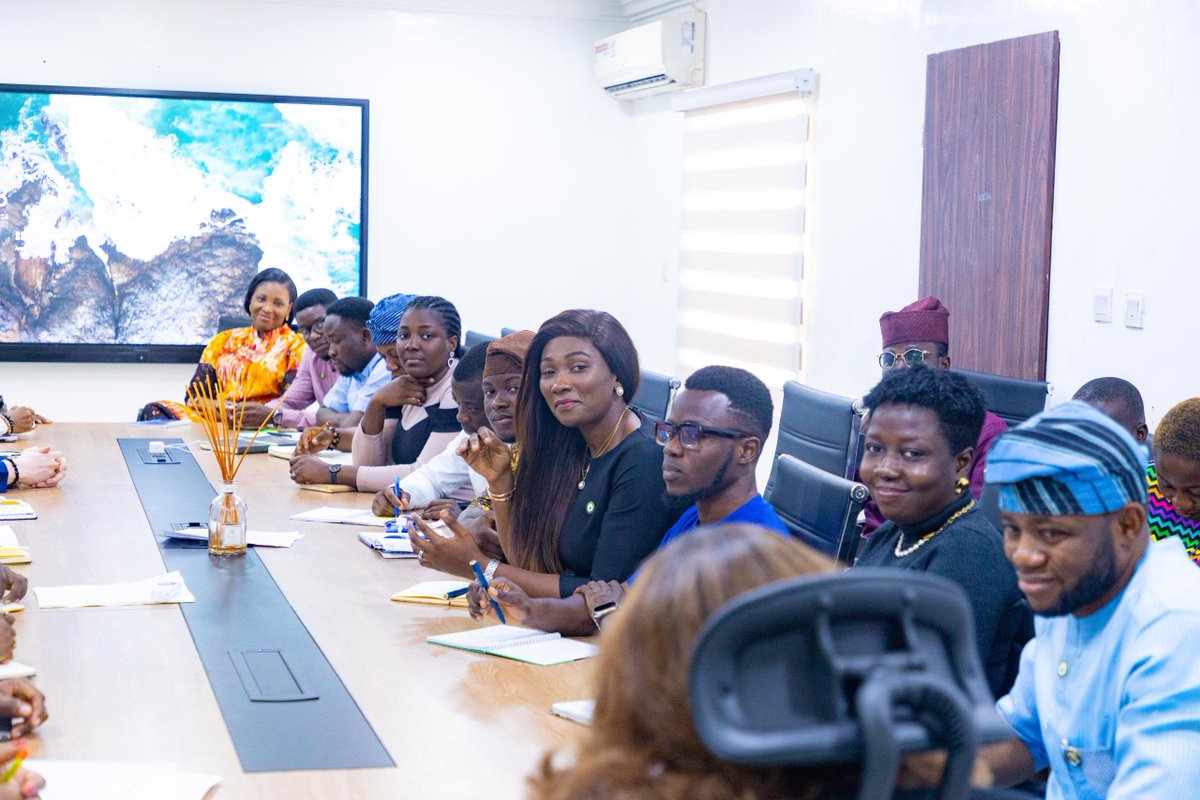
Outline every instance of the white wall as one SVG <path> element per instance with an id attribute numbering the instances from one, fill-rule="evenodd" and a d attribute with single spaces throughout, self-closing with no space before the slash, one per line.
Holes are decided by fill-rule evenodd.
<path id="1" fill-rule="evenodd" d="M 670 234 L 644 247 L 631 245 L 659 228 L 646 221 L 635 180 L 646 138 L 627 110 L 592 86 L 591 43 L 621 25 L 564 19 L 402 12 L 344 6 L 187 0 L 104 3 L 85 1 L 6 2 L 0 2 L 4 13 L 6 82 L 357 97 L 371 100 L 369 294 L 374 298 L 397 291 L 444 294 L 457 303 L 467 327 L 495 333 L 509 325 L 533 326 L 565 307 L 603 307 L 618 315 L 645 346 L 647 366 L 664 370 L 673 367 L 673 339 L 659 337 L 657 320 L 642 313 L 666 290 L 673 309 L 673 290 L 661 279 L 663 250 L 675 244 Z M 69 365 L 0 363 L 0 390 L 12 402 L 32 405 L 55 419 L 131 419 L 140 404 L 156 397 L 179 397 L 191 369 L 171 365 Z M 659 276 L 648 292 L 618 292 L 631 276 Z M 669 136 L 657 136 L 654 143 L 675 152 Z"/>

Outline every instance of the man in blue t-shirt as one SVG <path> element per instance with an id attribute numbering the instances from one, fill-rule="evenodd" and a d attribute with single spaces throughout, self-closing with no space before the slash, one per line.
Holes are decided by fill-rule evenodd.
<path id="1" fill-rule="evenodd" d="M 785 525 L 757 491 L 755 469 L 772 424 L 773 404 L 767 387 L 749 372 L 732 367 L 712 366 L 695 371 L 673 402 L 667 420 L 656 424 L 656 440 L 664 447 L 663 476 L 668 494 L 674 498 L 691 498 L 694 503 L 666 533 L 659 547 L 702 526 L 728 522 L 752 523 L 787 534 Z M 519 587 L 499 577 L 492 583 L 491 596 L 501 605 L 508 622 L 569 635 L 584 635 L 597 631 L 603 618 L 618 609 L 627 586 L 614 581 L 589 583 L 567 598 L 531 598 Z M 473 585 L 470 597 L 472 616 L 484 616 L 492 610 L 477 585 Z"/>

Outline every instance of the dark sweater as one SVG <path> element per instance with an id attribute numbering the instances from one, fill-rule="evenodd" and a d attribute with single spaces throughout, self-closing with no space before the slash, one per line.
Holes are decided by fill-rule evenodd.
<path id="1" fill-rule="evenodd" d="M 975 507 L 909 555 L 897 558 L 894 553 L 898 537 L 903 533 L 903 549 L 911 548 L 921 537 L 937 529 L 972 499 L 968 493 L 931 518 L 902 528 L 891 522 L 885 523 L 868 539 L 854 566 L 888 567 L 923 571 L 943 576 L 961 585 L 971 600 L 978 648 L 990 688 L 997 698 L 1005 695 L 1015 679 L 1022 647 L 1033 635 L 1032 614 L 1018 587 L 1014 570 L 1005 556 L 1001 534 Z"/>
<path id="2" fill-rule="evenodd" d="M 657 548 L 663 536 L 691 502 L 667 500 L 662 475 L 662 447 L 655 443 L 651 427 L 644 425 L 619 442 L 610 452 L 592 460 L 584 487 L 569 508 L 562 526 L 558 549 L 565 573 L 560 576 L 560 595 L 565 597 L 592 580 L 626 581 L 641 562 Z"/>

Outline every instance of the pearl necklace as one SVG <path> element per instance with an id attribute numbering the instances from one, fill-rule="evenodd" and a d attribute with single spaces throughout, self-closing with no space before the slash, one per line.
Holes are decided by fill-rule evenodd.
<path id="1" fill-rule="evenodd" d="M 959 518 L 973 509 L 975 500 L 971 500 L 965 507 L 956 512 L 942 525 L 934 531 L 922 537 L 914 544 L 910 547 L 906 548 L 902 547 L 903 539 L 904 535 L 902 530 L 897 538 L 896 544 L 894 550 L 894 555 L 898 558 L 904 557 L 909 555 L 916 551 L 927 542 L 943 531 Z"/>
<path id="2" fill-rule="evenodd" d="M 577 485 L 578 490 L 581 491 L 586 487 L 586 480 L 590 471 L 590 466 L 593 459 L 601 456 L 608 452 L 613 441 L 622 424 L 626 414 L 628 413 L 629 408 L 627 405 L 622 411 L 617 423 L 605 443 L 600 450 L 595 456 L 591 456 L 582 471 L 580 480 Z"/>

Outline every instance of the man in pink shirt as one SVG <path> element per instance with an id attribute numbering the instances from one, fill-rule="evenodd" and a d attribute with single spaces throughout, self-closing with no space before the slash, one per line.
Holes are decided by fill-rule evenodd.
<path id="1" fill-rule="evenodd" d="M 340 376 L 329 356 L 329 345 L 324 337 L 322 328 L 326 313 L 326 308 L 338 299 L 330 289 L 312 289 L 301 294 L 296 300 L 294 316 L 299 332 L 308 346 L 301 359 L 296 376 L 276 414 L 275 422 L 276 426 L 302 429 L 316 424 L 316 409 L 313 404 L 320 405 L 326 394 Z"/>

